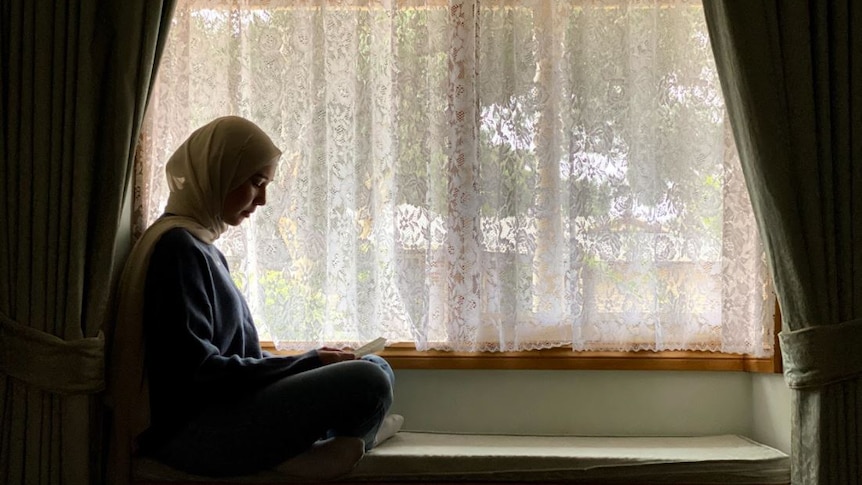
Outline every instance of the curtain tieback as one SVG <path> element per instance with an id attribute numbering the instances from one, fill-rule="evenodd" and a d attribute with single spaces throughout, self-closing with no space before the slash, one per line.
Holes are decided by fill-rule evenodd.
<path id="1" fill-rule="evenodd" d="M 809 327 L 793 331 L 783 331 L 779 334 L 785 380 L 790 388 L 799 389 L 820 387 L 862 375 L 862 361 L 859 357 L 859 351 L 862 346 L 862 319 L 856 319 L 837 324 Z"/>
<path id="2" fill-rule="evenodd" d="M 105 344 L 102 332 L 96 337 L 66 341 L 54 335 L 25 326 L 10 319 L 0 312 L 0 373 L 5 374 L 47 391 L 61 393 L 95 393 L 104 389 Z"/>

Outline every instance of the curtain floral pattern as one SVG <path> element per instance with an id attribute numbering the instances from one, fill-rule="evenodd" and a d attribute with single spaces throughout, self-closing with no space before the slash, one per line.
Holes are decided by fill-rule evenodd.
<path id="1" fill-rule="evenodd" d="M 700 0 L 573 0 L 205 1 L 179 2 L 150 107 L 138 159 L 138 220 L 142 227 L 160 215 L 167 197 L 163 165 L 190 131 L 219 115 L 238 114 L 258 122 L 285 152 L 267 204 L 240 228 L 229 231 L 218 243 L 228 257 L 237 283 L 247 296 L 261 331 L 281 348 L 302 348 L 317 344 L 353 345 L 379 336 L 425 349 L 504 351 L 569 346 L 576 350 L 702 350 L 771 355 L 773 296 L 764 256 L 725 112 Z"/>

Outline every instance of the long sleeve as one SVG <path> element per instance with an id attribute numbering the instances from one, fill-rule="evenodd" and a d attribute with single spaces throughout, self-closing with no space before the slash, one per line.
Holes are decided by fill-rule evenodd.
<path id="1" fill-rule="evenodd" d="M 147 369 L 149 373 L 153 426 L 171 428 L 192 416 L 204 406 L 218 400 L 235 399 L 277 379 L 322 366 L 314 350 L 298 356 L 264 356 L 250 312 L 243 297 L 231 279 L 223 255 L 213 246 L 199 241 L 184 229 L 174 229 L 165 234 L 155 247 L 150 262 L 145 290 L 144 317 Z"/>

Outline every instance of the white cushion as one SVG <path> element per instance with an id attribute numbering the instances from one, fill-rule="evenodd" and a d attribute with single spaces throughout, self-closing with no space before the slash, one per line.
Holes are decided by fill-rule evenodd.
<path id="1" fill-rule="evenodd" d="M 738 435 L 687 437 L 597 437 L 489 435 L 401 432 L 366 454 L 351 474 L 340 481 L 380 481 L 409 480 L 532 481 L 565 480 L 574 483 L 581 481 L 592 483 L 628 479 L 651 483 L 722 484 L 790 484 L 789 458 L 785 453 Z M 137 459 L 134 469 L 136 479 L 150 481 L 204 481 L 208 479 L 178 472 L 151 460 Z M 278 483 L 286 479 L 273 472 L 264 472 L 253 476 L 224 479 L 218 483 Z"/>

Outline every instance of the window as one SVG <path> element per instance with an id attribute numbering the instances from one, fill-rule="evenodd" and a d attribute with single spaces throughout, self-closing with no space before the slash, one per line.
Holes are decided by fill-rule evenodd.
<path id="1" fill-rule="evenodd" d="M 319 1 L 179 1 L 147 116 L 140 155 L 141 221 L 147 224 L 160 214 L 167 198 L 162 164 L 192 130 L 218 116 L 238 113 L 267 129 L 284 153 L 266 208 L 218 241 L 263 333 L 285 350 L 320 343 L 354 345 L 382 335 L 395 342 L 412 342 L 418 350 L 512 351 L 568 347 L 581 351 L 698 350 L 768 356 L 773 350 L 772 295 L 763 254 L 726 115 L 699 0 L 624 1 L 463 0 Z"/>

